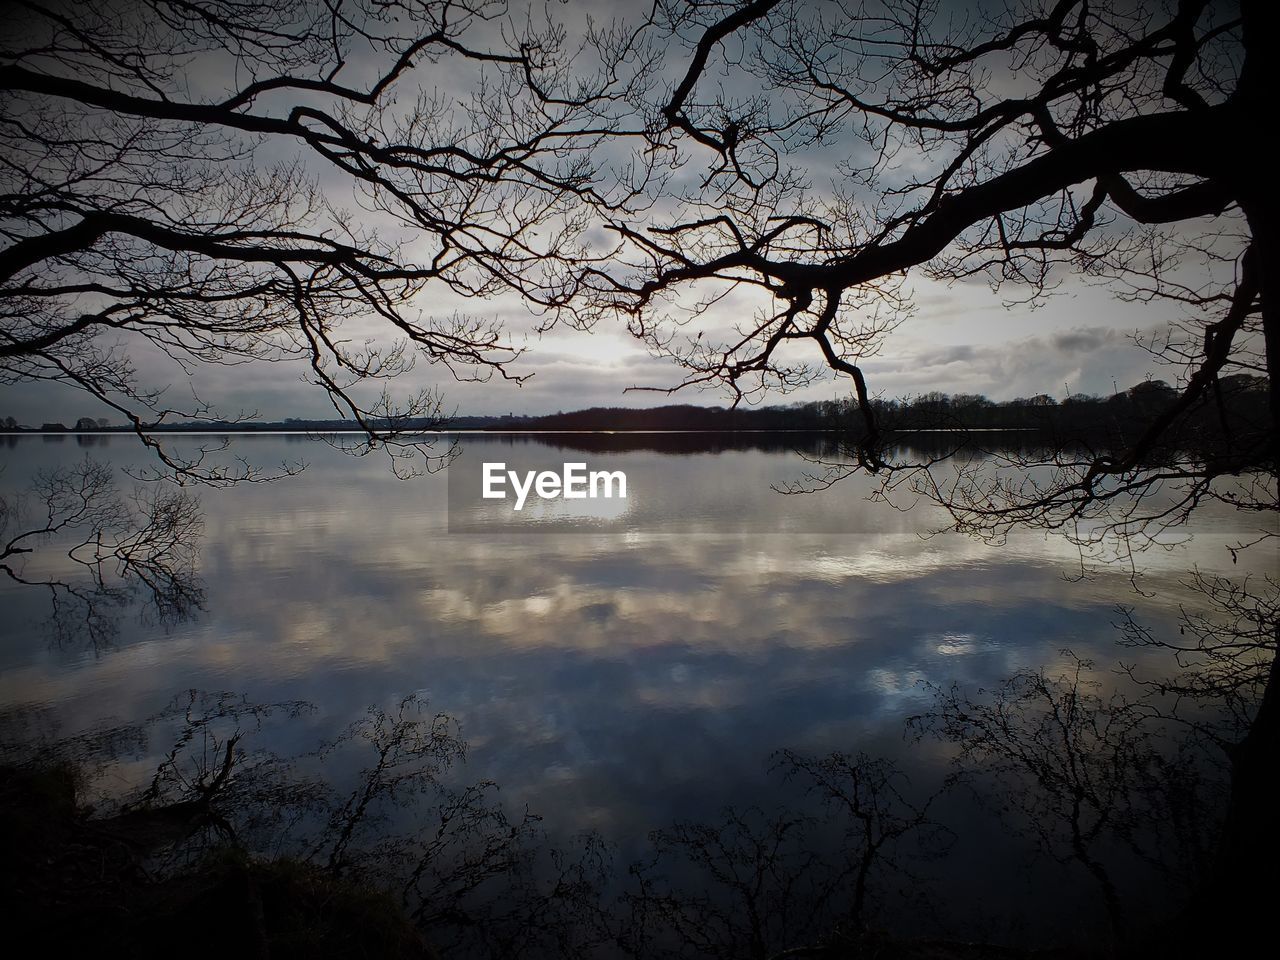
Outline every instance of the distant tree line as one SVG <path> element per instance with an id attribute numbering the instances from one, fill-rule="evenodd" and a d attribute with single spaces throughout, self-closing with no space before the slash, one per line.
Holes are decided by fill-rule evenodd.
<path id="1" fill-rule="evenodd" d="M 1264 432 L 1269 427 L 1268 382 L 1264 377 L 1240 374 L 1219 378 L 1206 401 L 1173 415 L 1178 389 L 1161 380 L 1147 380 L 1107 397 L 1078 394 L 1059 400 L 1045 393 L 998 402 L 976 394 L 947 394 L 935 391 L 914 397 L 870 399 L 881 427 L 888 431 L 1029 431 L 1062 439 L 1109 445 L 1126 442 L 1158 418 L 1172 416 L 1170 442 L 1199 444 L 1247 433 Z M 596 408 L 538 417 L 460 418 L 453 423 L 473 428 L 562 431 L 589 430 L 815 430 L 859 433 L 865 426 L 856 397 L 773 406 L 731 408 L 673 405 L 647 409 Z"/>
<path id="2" fill-rule="evenodd" d="M 1171 410 L 1180 391 L 1163 380 L 1150 379 L 1106 397 L 1077 394 L 1059 400 L 1045 393 L 998 402 L 977 394 L 950 394 L 934 391 L 907 398 L 876 398 L 869 401 L 884 429 L 891 431 L 1028 431 L 1103 445 L 1122 443 Z M 502 431 L 834 431 L 858 434 L 864 423 L 856 397 L 778 405 L 731 408 L 685 404 L 645 408 L 599 407 L 547 415 L 456 416 L 446 421 L 445 428 Z M 1219 379 L 1206 401 L 1177 415 L 1170 438 L 1174 443 L 1204 443 L 1269 428 L 1268 379 L 1239 373 Z M 290 418 L 280 421 L 174 423 L 155 428 L 159 431 L 203 432 L 330 431 L 361 429 L 350 420 Z M 71 428 L 61 423 L 44 423 L 40 431 L 127 431 L 127 427 L 111 427 L 107 420 L 82 417 Z M 6 430 L 30 430 L 9 417 L 0 421 Z M 440 421 L 424 419 L 417 429 L 439 429 Z"/>

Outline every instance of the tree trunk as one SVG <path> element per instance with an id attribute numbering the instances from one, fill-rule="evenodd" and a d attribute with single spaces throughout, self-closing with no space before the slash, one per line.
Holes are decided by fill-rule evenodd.
<path id="1" fill-rule="evenodd" d="M 1230 751 L 1231 791 L 1216 867 L 1207 887 L 1193 906 L 1198 943 L 1191 950 L 1210 948 L 1219 955 L 1227 943 L 1263 943 L 1272 938 L 1280 861 L 1280 812 L 1275 785 L 1280 769 L 1280 624 L 1274 626 L 1267 683 L 1258 709 L 1246 737 Z M 1239 118 L 1239 139 L 1222 147 L 1250 228 L 1261 280 L 1260 294 L 1273 440 L 1280 421 L 1280 239 L 1280 179 L 1275 171 L 1274 146 L 1267 143 L 1273 130 L 1274 94 L 1277 82 L 1277 4 L 1272 0 L 1242 0 L 1246 62 L 1236 98 Z M 1273 478 L 1280 478 L 1280 460 L 1274 445 L 1268 462 Z"/>

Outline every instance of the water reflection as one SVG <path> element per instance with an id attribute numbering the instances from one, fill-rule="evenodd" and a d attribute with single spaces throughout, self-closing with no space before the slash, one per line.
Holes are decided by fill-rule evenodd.
<path id="1" fill-rule="evenodd" d="M 224 918 L 205 945 L 216 956 L 234 948 L 285 956 L 346 956 L 353 948 L 386 956 L 514 957 L 651 958 L 857 955 L 884 947 L 884 923 L 918 934 L 929 924 L 953 937 L 973 924 L 953 913 L 958 899 L 936 868 L 972 830 L 955 807 L 960 782 L 1000 807 L 995 821 L 1030 838 L 1048 862 L 1084 868 L 1066 892 L 1042 874 L 1030 879 L 1041 895 L 1077 913 L 1072 937 L 1089 942 L 1088 880 L 1096 881 L 1115 944 L 1132 942 L 1156 896 L 1157 918 L 1169 914 L 1164 895 L 1202 880 L 1205 847 L 1221 804 L 1221 777 L 1194 742 L 1157 743 L 1134 701 L 1096 697 L 1079 661 L 1072 676 L 1019 673 L 991 701 L 965 702 L 952 690 L 935 690 L 933 708 L 911 721 L 920 732 L 959 744 L 959 772 L 921 791 L 893 760 L 860 752 L 811 755 L 784 748 L 770 756 L 769 797 L 760 789 L 705 820 L 677 819 L 650 833 L 638 860 L 615 866 L 617 847 L 597 831 L 558 836 L 542 829 L 540 816 L 503 805 L 496 782 L 468 780 L 457 723 L 417 694 L 377 707 L 309 750 L 285 755 L 267 746 L 288 739 L 315 707 L 303 702 L 256 704 L 242 696 L 189 691 L 141 722 L 100 725 L 80 735 L 53 737 L 38 710 L 1 715 L 0 804 L 10 835 L 0 891 L 28 903 L 22 918 L 56 952 L 76 952 L 98 941 L 137 945 L 131 956 L 160 956 L 158 926 L 185 927 L 216 909 Z M 973 860 L 957 864 L 970 877 Z"/>
<path id="2" fill-rule="evenodd" d="M 166 626 L 186 621 L 203 607 L 203 589 L 194 567 L 203 525 L 196 495 L 166 482 L 122 492 L 113 467 L 87 457 L 36 469 L 27 487 L 0 491 L 0 576 L 28 602 L 44 600 L 48 615 L 38 633 L 48 636 L 53 645 L 63 650 L 82 647 L 100 652 L 114 642 L 121 612 L 134 604 Z"/>
<path id="3" fill-rule="evenodd" d="M 1102 571 L 1083 583 L 1066 579 L 1077 557 L 1068 543 L 1036 534 L 1014 537 L 999 549 L 954 536 L 925 537 L 943 520 L 925 505 L 907 512 L 865 502 L 870 483 L 855 478 L 812 497 L 785 497 L 772 489 L 806 469 L 788 441 L 716 439 L 714 449 L 631 447 L 611 436 L 601 451 L 625 459 L 630 476 L 671 478 L 669 500 L 649 500 L 650 528 L 521 536 L 502 531 L 449 534 L 447 480 L 437 475 L 400 483 L 375 461 L 350 459 L 317 443 L 307 446 L 308 471 L 287 482 L 204 493 L 205 534 L 200 566 L 210 612 L 198 621 L 166 629 L 140 621 L 123 622 L 113 655 L 99 659 L 50 655 L 15 588 L 6 585 L 0 701 L 12 708 L 50 710 L 69 734 L 89 729 L 107 712 L 127 721 L 153 715 L 179 689 L 234 690 L 255 702 L 309 701 L 317 710 L 272 733 L 272 750 L 294 754 L 347 729 L 371 703 L 389 710 L 406 691 L 429 697 L 433 708 L 458 718 L 472 779 L 500 782 L 504 811 L 536 810 L 549 837 L 558 841 L 589 829 L 600 831 L 624 864 L 645 855 L 648 831 L 680 821 L 716 822 L 723 808 L 749 797 L 763 809 L 786 797 L 767 771 L 769 755 L 784 748 L 817 755 L 853 747 L 893 759 L 916 783 L 938 783 L 948 763 L 942 745 L 903 746 L 902 723 L 929 699 L 920 682 L 993 687 L 1019 671 L 1068 668 L 1065 647 L 1101 663 L 1096 679 L 1110 687 L 1117 603 L 1127 603 L 1152 631 L 1176 631 L 1177 602 L 1202 603 L 1178 585 L 1187 568 L 1231 570 L 1226 548 L 1244 533 L 1243 520 L 1210 504 L 1197 518 L 1194 544 L 1143 557 L 1143 595 L 1135 594 L 1125 571 Z M 979 877 L 957 866 L 954 914 L 983 914 L 982 899 L 1009 897 L 1001 866 L 1018 862 L 1017 846 L 955 800 L 948 817 L 964 824 L 955 863 L 992 863 Z M 523 445 L 552 460 L 595 440 L 465 437 L 464 456 L 501 459 Z M 25 440 L 6 452 L 6 485 L 80 452 Z M 296 457 L 291 437 L 237 438 L 234 451 L 264 463 Z M 1065 897 L 1054 916 L 1029 899 L 999 907 L 1069 932 L 1080 911 Z M 94 456 L 135 457 L 128 442 L 111 438 Z M 833 516 L 843 533 L 812 532 Z"/>

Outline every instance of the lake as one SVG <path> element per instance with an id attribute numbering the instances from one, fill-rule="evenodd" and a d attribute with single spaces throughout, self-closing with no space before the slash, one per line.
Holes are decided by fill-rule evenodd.
<path id="1" fill-rule="evenodd" d="M 412 693 L 455 720 L 468 751 L 450 781 L 493 780 L 505 810 L 533 812 L 552 843 L 595 830 L 621 866 L 645 856 L 651 832 L 681 821 L 715 820 L 728 805 L 786 808 L 801 801 L 770 763 L 776 752 L 861 751 L 894 759 L 912 790 L 928 794 L 943 780 L 952 754 L 943 744 L 904 737 L 904 721 L 930 704 L 926 683 L 990 689 L 1019 670 L 1070 668 L 1067 650 L 1096 662 L 1090 674 L 1110 689 L 1116 663 L 1160 655 L 1117 648 L 1118 606 L 1156 633 L 1176 633 L 1179 605 L 1204 602 L 1182 584 L 1189 570 L 1240 574 L 1226 546 L 1251 537 L 1251 519 L 1212 503 L 1196 514 L 1186 541 L 1139 555 L 1137 585 L 1124 565 L 1094 568 L 1080 580 L 1078 553 L 1063 537 L 1026 532 L 993 546 L 947 532 L 941 510 L 925 502 L 904 510 L 866 500 L 875 483 L 861 476 L 798 497 L 778 492 L 814 469 L 807 458 L 835 453 L 824 438 L 749 435 L 457 436 L 461 459 L 449 471 L 399 481 L 379 454 L 357 459 L 301 435 L 236 436 L 231 451 L 263 465 L 305 459 L 303 473 L 278 482 L 199 491 L 206 523 L 198 556 L 205 610 L 177 623 L 162 622 L 137 603 L 120 609 L 109 643 L 57 642 L 44 631 L 49 592 L 0 579 L 0 705 L 12 730 L 53 739 L 154 716 L 184 690 L 229 691 L 260 704 L 305 700 L 313 709 L 253 727 L 246 741 L 279 755 L 302 756 L 360 719 L 372 704 L 388 709 Z M 1073 930 L 1089 885 L 1063 866 L 1028 865 L 1027 849 L 971 800 L 957 794 L 934 807 L 956 841 L 948 860 L 921 869 L 944 894 L 939 912 L 996 936 L 1027 929 Z M 548 464 L 572 460 L 626 470 L 627 501 L 593 501 L 516 520 L 450 484 L 480 463 Z M 137 443 L 126 437 L 25 437 L 0 448 L 0 484 L 10 498 L 37 472 L 89 456 L 120 465 L 146 461 Z M 107 772 L 104 790 L 121 789 L 155 766 L 166 745 L 156 742 Z M 1058 883 L 1056 869 L 1080 890 L 1046 907 L 1036 883 Z M 308 763 L 336 782 L 353 775 L 353 765 L 313 756 Z M 1240 560 L 1268 570 L 1275 553 Z"/>

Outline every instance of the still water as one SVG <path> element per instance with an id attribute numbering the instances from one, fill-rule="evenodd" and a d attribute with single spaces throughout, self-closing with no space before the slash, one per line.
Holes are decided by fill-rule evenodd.
<path id="1" fill-rule="evenodd" d="M 769 760 L 776 751 L 861 750 L 894 758 L 915 784 L 932 784 L 946 773 L 944 749 L 903 738 L 904 719 L 928 705 L 924 682 L 988 688 L 1021 669 L 1066 665 L 1065 649 L 1093 660 L 1104 684 L 1113 682 L 1119 605 L 1156 633 L 1175 632 L 1179 605 L 1199 602 L 1181 583 L 1191 568 L 1239 574 L 1226 546 L 1251 538 L 1250 519 L 1211 505 L 1199 512 L 1185 542 L 1140 555 L 1137 588 L 1128 567 L 1097 567 L 1081 580 L 1077 552 L 1060 537 L 1025 532 L 996 547 L 939 530 L 945 518 L 927 502 L 905 510 L 866 500 L 873 484 L 857 477 L 803 497 L 777 492 L 814 468 L 804 457 L 827 452 L 821 440 L 773 437 L 557 438 L 458 436 L 463 462 L 556 463 L 580 459 L 628 472 L 629 502 L 548 526 L 476 523 L 478 506 L 450 496 L 447 472 L 398 481 L 379 454 L 356 459 L 303 436 L 250 436 L 233 439 L 231 452 L 263 465 L 303 459 L 306 470 L 282 482 L 200 491 L 205 524 L 199 559 L 206 609 L 184 623 L 162 624 L 141 609 L 123 610 L 110 644 L 57 644 L 40 631 L 48 612 L 48 593 L 0 579 L 0 706 L 6 715 L 32 715 L 60 736 L 153 715 L 182 690 L 233 691 L 256 703 L 307 700 L 315 710 L 259 733 L 278 753 L 303 752 L 377 706 L 417 693 L 457 721 L 468 748 L 464 778 L 494 780 L 508 809 L 536 812 L 552 837 L 597 830 L 620 864 L 642 855 L 650 832 L 681 820 L 713 819 L 726 805 L 788 803 Z M 1024 894 L 1023 851 L 960 799 L 944 810 L 960 840 L 938 882 L 953 892 L 953 913 L 1016 925 L 1043 911 Z M 146 460 L 130 438 L 23 438 L 0 449 L 0 483 L 10 498 L 37 471 L 91 456 L 121 466 Z M 1274 555 L 1241 561 L 1269 566 Z"/>

